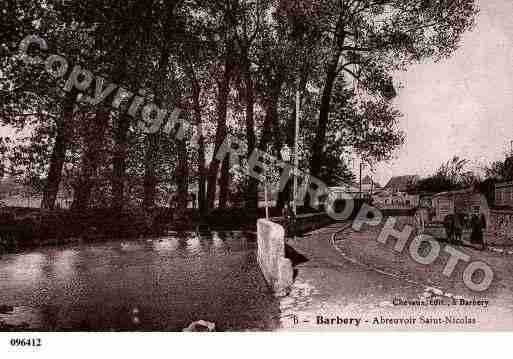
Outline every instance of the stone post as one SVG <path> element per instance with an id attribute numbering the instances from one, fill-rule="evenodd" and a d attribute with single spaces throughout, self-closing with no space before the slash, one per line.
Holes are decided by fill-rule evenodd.
<path id="1" fill-rule="evenodd" d="M 280 225 L 264 219 L 257 220 L 257 232 L 258 252 L 257 257 L 259 266 L 269 286 L 277 297 L 286 296 L 290 290 L 293 280 L 293 271 L 290 259 L 285 258 L 285 229 Z"/>

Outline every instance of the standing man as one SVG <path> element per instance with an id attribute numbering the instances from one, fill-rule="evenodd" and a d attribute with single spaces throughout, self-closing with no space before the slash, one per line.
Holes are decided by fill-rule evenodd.
<path id="1" fill-rule="evenodd" d="M 478 215 L 474 214 L 472 215 L 471 224 L 472 229 L 471 236 L 471 243 L 476 244 L 480 244 L 481 246 L 481 250 L 485 250 L 485 245 L 483 235 L 483 227 L 486 227 L 486 221 L 483 222 L 483 217 L 485 216 L 478 217 Z"/>
<path id="2" fill-rule="evenodd" d="M 480 216 L 481 230 L 481 235 L 482 249 L 484 250 L 486 249 L 486 245 L 484 237 L 484 231 L 486 230 L 487 224 L 485 215 L 482 212 Z"/>

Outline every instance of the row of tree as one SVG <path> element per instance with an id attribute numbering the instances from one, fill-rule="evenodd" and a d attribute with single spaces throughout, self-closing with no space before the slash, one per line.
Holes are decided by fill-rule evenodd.
<path id="1" fill-rule="evenodd" d="M 513 158 L 510 157 L 503 161 L 496 161 L 485 167 L 481 168 L 482 174 L 477 173 L 469 169 L 470 161 L 455 155 L 454 157 L 441 165 L 435 173 L 420 180 L 411 189 L 412 192 L 438 193 L 448 191 L 459 190 L 473 187 L 484 193 L 491 204 L 494 200 L 494 188 L 496 183 L 504 182 L 513 180 Z"/>
<path id="2" fill-rule="evenodd" d="M 481 180 L 478 175 L 468 169 L 469 160 L 455 156 L 441 165 L 434 174 L 422 179 L 416 183 L 413 190 L 416 192 L 421 192 L 436 193 L 455 190 L 464 189 L 476 184 Z"/>
<path id="3" fill-rule="evenodd" d="M 299 90 L 301 106 L 300 166 L 330 185 L 352 179 L 347 164 L 348 152 L 356 152 L 371 163 L 388 160 L 405 139 L 398 127 L 399 112 L 390 103 L 396 94 L 391 75 L 429 57 L 436 60 L 450 55 L 457 47 L 462 34 L 471 28 L 477 11 L 474 0 L 147 0 L 50 0 L 38 2 L 7 0 L 0 5 L 3 20 L 0 26 L 0 121 L 21 131 L 25 138 L 8 144 L 2 155 L 4 171 L 43 191 L 43 208 L 54 208 L 58 190 L 65 184 L 73 188 L 73 208 L 83 209 L 93 206 L 108 206 L 117 209 L 136 204 L 149 209 L 157 205 L 168 205 L 171 197 L 176 208 L 186 208 L 188 194 L 194 184 L 200 209 L 206 211 L 215 207 L 226 208 L 243 198 L 246 207 L 257 207 L 258 183 L 230 165 L 229 159 L 219 161 L 214 156 L 228 133 L 247 143 L 247 157 L 257 148 L 270 151 L 278 158 L 285 143 L 293 149 L 296 111 L 295 96 Z M 63 91 L 67 75 L 56 81 L 40 68 L 24 64 L 17 56 L 19 42 L 28 34 L 37 34 L 49 43 L 47 54 L 61 54 L 71 64 L 80 66 L 165 108 L 183 107 L 183 116 L 193 125 L 182 140 L 175 140 L 161 132 L 152 135 L 141 132 L 127 112 L 127 103 L 112 109 L 110 96 L 99 107 L 77 102 L 77 91 Z M 280 204 L 287 200 L 287 189 L 280 197 Z"/>

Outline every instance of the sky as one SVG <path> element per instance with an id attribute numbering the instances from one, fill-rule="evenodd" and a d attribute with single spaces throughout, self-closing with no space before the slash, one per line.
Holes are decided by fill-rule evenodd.
<path id="1" fill-rule="evenodd" d="M 406 72 L 398 73 L 395 80 L 403 85 L 394 103 L 404 116 L 400 122 L 400 128 L 406 133 L 406 143 L 397 153 L 397 158 L 389 163 L 377 165 L 372 177 L 383 185 L 394 175 L 416 174 L 423 176 L 431 174 L 444 162 L 456 155 L 473 161 L 468 170 L 476 170 L 495 160 L 503 159 L 505 152 L 510 150 L 513 135 L 513 0 L 479 0 L 480 11 L 474 29 L 464 35 L 459 49 L 448 59 L 437 63 L 427 62 L 410 67 Z"/>

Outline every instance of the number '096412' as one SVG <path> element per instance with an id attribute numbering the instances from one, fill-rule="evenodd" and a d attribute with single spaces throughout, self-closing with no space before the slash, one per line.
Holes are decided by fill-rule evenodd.
<path id="1" fill-rule="evenodd" d="M 40 338 L 14 338 L 10 339 L 10 345 L 14 347 L 38 347 L 42 346 L 42 342 Z"/>

